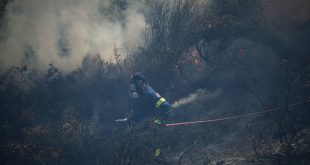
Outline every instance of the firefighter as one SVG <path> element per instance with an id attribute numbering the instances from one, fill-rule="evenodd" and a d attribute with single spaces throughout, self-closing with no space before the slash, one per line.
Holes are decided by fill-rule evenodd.
<path id="1" fill-rule="evenodd" d="M 157 125 L 162 125 L 167 118 L 169 114 L 171 106 L 170 105 L 166 100 L 164 97 L 160 96 L 160 94 L 155 91 L 152 87 L 150 87 L 146 80 L 145 76 L 142 73 L 138 72 L 131 76 L 130 96 L 131 94 L 132 102 L 133 106 L 131 119 L 135 122 L 138 122 L 147 117 L 155 116 L 153 123 Z"/>
<path id="2" fill-rule="evenodd" d="M 163 125 L 169 114 L 171 108 L 170 104 L 151 87 L 149 85 L 146 80 L 145 76 L 142 73 L 138 72 L 131 76 L 130 83 L 130 94 L 132 101 L 132 114 L 127 118 L 114 120 L 117 122 L 127 122 L 130 129 L 132 122 L 137 123 L 148 117 L 156 117 L 152 122 L 157 126 Z M 152 144 L 155 149 L 153 153 L 154 159 L 157 161 L 163 162 L 164 159 L 160 148 L 158 148 L 158 144 Z M 156 138 L 159 136 L 153 136 Z"/>

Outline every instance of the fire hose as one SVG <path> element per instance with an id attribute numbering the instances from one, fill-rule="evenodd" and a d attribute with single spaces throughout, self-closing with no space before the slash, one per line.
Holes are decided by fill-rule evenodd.
<path id="1" fill-rule="evenodd" d="M 195 121 L 183 122 L 171 123 L 163 124 L 163 126 L 170 127 L 186 125 L 200 124 L 204 123 L 208 123 L 222 121 L 226 120 L 235 119 L 252 116 L 265 114 L 270 112 L 281 111 L 285 111 L 281 109 L 283 108 L 274 108 L 263 111 L 239 115 L 226 117 L 220 118 L 211 119 L 207 120 L 199 120 Z M 288 105 L 287 108 L 289 108 L 308 102 L 310 102 L 310 100 L 306 100 L 306 101 L 299 102 L 294 104 Z M 125 119 L 120 119 L 114 120 L 117 122 L 127 122 L 128 120 L 128 118 L 123 118 Z M 293 110 L 288 110 L 291 111 Z"/>
<path id="2" fill-rule="evenodd" d="M 259 115 L 271 112 L 278 111 L 283 111 L 282 108 L 272 108 L 274 109 L 269 109 L 264 111 L 251 113 L 240 115 L 227 117 L 221 118 L 212 119 L 206 120 L 202 120 L 186 122 L 170 123 L 164 124 L 164 126 L 168 127 L 179 126 L 186 125 L 190 125 L 204 123 L 216 122 L 221 121 L 240 118 L 251 116 Z M 289 108 L 302 104 L 306 102 L 309 102 L 310 100 L 305 100 L 307 101 L 300 102 L 293 104 L 292 104 L 288 106 Z M 292 111 L 291 109 L 290 111 Z"/>

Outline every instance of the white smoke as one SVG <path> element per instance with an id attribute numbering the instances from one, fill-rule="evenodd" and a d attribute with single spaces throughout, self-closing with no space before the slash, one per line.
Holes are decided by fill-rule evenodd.
<path id="1" fill-rule="evenodd" d="M 104 0 L 67 0 L 63 1 L 55 0 L 15 0 L 7 6 L 5 15 L 7 20 L 8 37 L 0 42 L 0 70 L 4 70 L 7 68 L 25 63 L 43 70 L 48 68 L 48 64 L 52 63 L 61 69 L 67 72 L 73 71 L 79 67 L 84 57 L 90 54 L 96 55 L 98 54 L 104 59 L 110 59 L 113 54 L 114 46 L 118 48 L 134 49 L 137 48 L 146 25 L 144 14 L 141 12 L 146 7 L 139 1 L 123 1 L 127 3 L 126 8 L 119 8 L 123 5 L 115 4 L 116 1 Z M 30 55 L 24 55 L 31 51 Z"/>
<path id="2" fill-rule="evenodd" d="M 172 107 L 177 108 L 187 104 L 189 104 L 195 101 L 206 101 L 217 97 L 221 94 L 222 90 L 220 89 L 216 89 L 215 91 L 211 92 L 209 90 L 203 89 L 199 89 L 192 93 L 190 94 L 186 97 L 180 99 L 176 101 L 172 104 Z"/>

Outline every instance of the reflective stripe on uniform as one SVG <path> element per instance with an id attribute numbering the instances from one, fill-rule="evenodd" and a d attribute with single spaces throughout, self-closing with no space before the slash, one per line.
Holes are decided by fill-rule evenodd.
<path id="1" fill-rule="evenodd" d="M 156 102 L 156 108 L 159 108 L 162 103 L 166 101 L 166 99 L 162 97 Z"/>

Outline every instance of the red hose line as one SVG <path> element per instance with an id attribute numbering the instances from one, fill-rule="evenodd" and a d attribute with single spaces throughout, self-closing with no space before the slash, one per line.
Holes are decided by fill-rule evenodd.
<path id="1" fill-rule="evenodd" d="M 275 109 L 270 109 L 265 111 L 252 113 L 241 115 L 228 117 L 222 118 L 213 119 L 207 120 L 203 120 L 187 122 L 171 123 L 165 124 L 166 127 L 180 126 L 183 125 L 191 125 L 195 124 L 204 123 L 214 122 L 226 120 L 240 118 L 250 116 L 258 115 L 266 113 L 275 111 L 279 111 L 283 109 L 279 108 L 273 108 Z M 291 107 L 302 104 L 302 103 L 309 102 L 310 100 L 306 100 L 306 101 L 301 102 L 289 105 L 288 107 Z"/>

